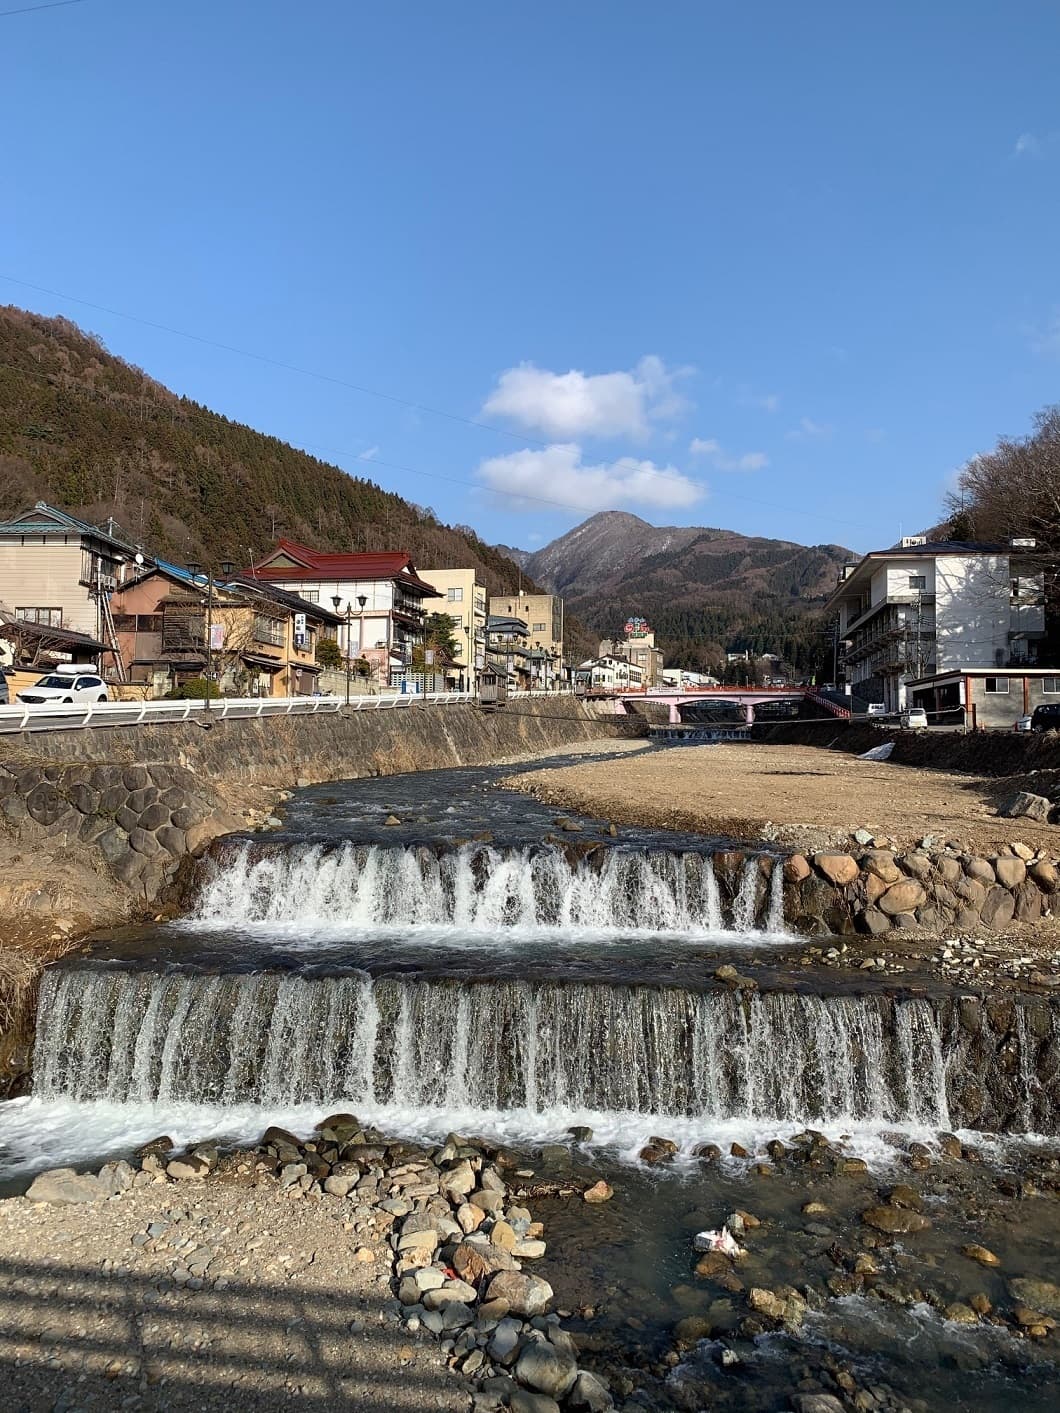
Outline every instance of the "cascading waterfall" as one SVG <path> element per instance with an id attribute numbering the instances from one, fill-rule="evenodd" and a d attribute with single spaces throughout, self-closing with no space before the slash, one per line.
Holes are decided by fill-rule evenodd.
<path id="1" fill-rule="evenodd" d="M 246 841 L 211 861 L 191 923 L 197 927 L 296 926 L 301 930 L 341 926 L 356 930 L 386 927 L 449 926 L 469 933 L 519 928 L 588 929 L 702 934 L 724 931 L 783 933 L 782 871 L 776 866 L 767 885 L 756 856 L 745 860 L 731 910 L 725 908 L 711 855 L 690 851 L 612 849 L 571 860 L 563 849 L 549 845 L 514 848 L 468 845 L 442 854 L 424 846 L 395 847 L 361 844 L 326 845 L 308 844 L 268 848 Z"/>
<path id="2" fill-rule="evenodd" d="M 39 1098 L 287 1107 L 302 1104 L 391 1104 L 401 1107 L 455 1109 L 473 1102 L 479 1109 L 540 1113 L 553 1108 L 692 1117 L 949 1126 L 943 1035 L 931 1004 L 926 1000 L 688 991 L 662 987 L 491 981 L 471 984 L 417 977 L 307 976 L 266 972 L 238 975 L 62 969 L 46 974 L 40 992 L 34 1091 Z"/>

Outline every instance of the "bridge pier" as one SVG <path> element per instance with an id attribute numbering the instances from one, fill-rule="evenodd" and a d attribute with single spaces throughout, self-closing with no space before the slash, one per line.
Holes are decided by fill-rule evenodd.
<path id="1" fill-rule="evenodd" d="M 753 726 L 755 719 L 755 709 L 753 703 L 748 702 L 744 704 L 745 720 L 747 726 Z"/>
<path id="2" fill-rule="evenodd" d="M 669 702 L 669 724 L 674 725 L 680 724 L 682 719 L 680 713 L 679 704 L 675 701 Z"/>

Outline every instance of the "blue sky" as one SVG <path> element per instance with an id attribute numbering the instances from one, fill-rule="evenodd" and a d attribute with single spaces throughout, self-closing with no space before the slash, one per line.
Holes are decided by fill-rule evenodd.
<path id="1" fill-rule="evenodd" d="M 1 14 L 0 301 L 69 316 L 174 389 L 378 481 L 497 542 L 539 545 L 600 508 L 628 509 L 655 523 L 698 523 L 865 550 L 933 522 L 956 467 L 1001 435 L 1024 433 L 1036 408 L 1060 399 L 1060 7 L 1052 0 L 870 5 L 611 0 L 357 4 L 321 0 L 86 0 L 24 14 Z M 34 0 L 0 0 L 1 13 Z"/>

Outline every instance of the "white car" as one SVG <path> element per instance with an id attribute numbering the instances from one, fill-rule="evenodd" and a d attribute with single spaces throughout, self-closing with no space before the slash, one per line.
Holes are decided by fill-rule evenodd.
<path id="1" fill-rule="evenodd" d="M 870 702 L 867 707 L 867 715 L 870 717 L 877 717 L 887 715 L 887 708 L 885 703 L 881 702 Z"/>
<path id="2" fill-rule="evenodd" d="M 914 707 L 902 712 L 900 720 L 902 728 L 913 729 L 926 729 L 928 725 L 927 713 L 923 707 Z"/>
<path id="3" fill-rule="evenodd" d="M 76 704 L 80 705 L 109 701 L 108 688 L 94 668 L 84 665 L 69 669 L 56 669 L 40 678 L 34 685 L 17 694 L 17 700 L 24 704 Z"/>

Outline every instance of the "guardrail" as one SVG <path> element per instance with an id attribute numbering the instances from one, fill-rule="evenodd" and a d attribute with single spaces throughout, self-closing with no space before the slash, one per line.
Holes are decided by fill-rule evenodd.
<path id="1" fill-rule="evenodd" d="M 168 723 L 192 720 L 201 726 L 218 721 L 267 717 L 336 714 L 346 710 L 345 698 L 331 697 L 262 698 L 220 698 L 209 701 L 189 700 L 39 705 L 15 704 L 0 708 L 0 734 Z M 475 701 L 475 694 L 468 692 L 449 693 L 387 694 L 350 697 L 349 711 L 391 710 L 415 706 L 440 706 Z"/>

